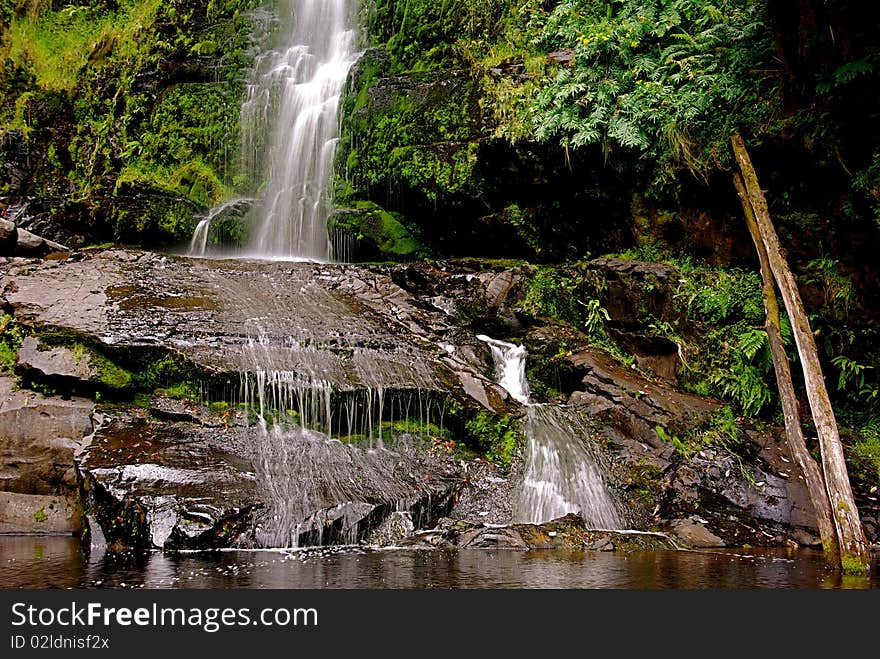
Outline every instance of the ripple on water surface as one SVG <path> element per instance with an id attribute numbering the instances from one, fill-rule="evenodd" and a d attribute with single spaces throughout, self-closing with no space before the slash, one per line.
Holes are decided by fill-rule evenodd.
<path id="1" fill-rule="evenodd" d="M 842 578 L 824 571 L 820 555 L 813 551 L 766 550 L 695 552 L 656 551 L 628 554 L 570 551 L 463 550 L 459 551 L 376 550 L 357 547 L 343 547 L 288 551 L 234 551 L 168 554 L 161 553 L 85 556 L 75 538 L 58 537 L 0 536 L 0 588 L 256 588 L 301 589 L 336 588 L 457 589 L 474 588 L 635 589 L 880 588 L 880 559 L 875 557 L 871 578 Z"/>

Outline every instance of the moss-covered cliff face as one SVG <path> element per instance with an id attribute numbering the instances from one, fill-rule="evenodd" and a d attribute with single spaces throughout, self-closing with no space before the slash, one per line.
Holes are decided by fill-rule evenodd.
<path id="1" fill-rule="evenodd" d="M 547 67 L 566 55 L 538 52 L 530 42 L 531 15 L 541 11 L 541 2 L 484 0 L 466 3 L 412 0 L 405 2 L 376 1 L 366 13 L 365 30 L 372 45 L 352 72 L 343 110 L 343 136 L 337 162 L 337 203 L 345 208 L 368 200 L 399 216 L 402 224 L 434 254 L 520 257 L 541 260 L 566 260 L 591 252 L 610 251 L 633 240 L 623 219 L 628 215 L 628 200 L 637 185 L 626 168 L 604 166 L 601 150 L 571 155 L 558 146 L 537 144 L 528 117 L 528 106 Z M 375 243 L 357 231 L 362 252 L 368 259 L 377 252 Z"/>
<path id="2" fill-rule="evenodd" d="M 226 197 L 235 182 L 238 120 L 251 28 L 245 13 L 258 3 L 254 0 L 229 0 L 207 3 L 190 0 L 123 0 L 111 2 L 87 1 L 72 4 L 4 1 L 2 7 L 3 35 L 0 47 L 0 163 L 3 169 L 0 205 L 8 219 L 69 244 L 111 241 L 166 246 L 188 237 L 194 226 L 194 215 Z"/>

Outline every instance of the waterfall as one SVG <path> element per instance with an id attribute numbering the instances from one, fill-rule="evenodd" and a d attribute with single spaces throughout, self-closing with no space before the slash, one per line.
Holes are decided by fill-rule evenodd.
<path id="1" fill-rule="evenodd" d="M 599 466 L 599 455 L 588 429 L 579 416 L 563 407 L 550 405 L 536 405 L 528 407 L 523 430 L 528 438 L 522 486 L 514 502 L 514 522 L 539 523 L 556 519 L 571 512 L 579 512 L 593 528 L 618 529 L 623 527 L 619 506 L 606 484 Z"/>
<path id="2" fill-rule="evenodd" d="M 524 462 L 524 470 L 521 486 L 515 496 L 513 508 L 513 521 L 517 523 L 541 523 L 561 517 L 569 513 L 580 513 L 593 528 L 613 529 L 622 528 L 623 524 L 619 505 L 605 483 L 599 464 L 601 456 L 590 434 L 589 429 L 579 415 L 562 406 L 532 404 L 525 372 L 527 353 L 524 347 L 480 335 L 476 337 L 490 345 L 496 369 L 496 380 L 513 398 L 527 406 L 523 429 L 528 442 Z"/>
<path id="3" fill-rule="evenodd" d="M 282 31 L 287 35 L 282 46 L 260 57 L 255 67 L 242 111 L 243 139 L 246 160 L 254 170 L 261 169 L 265 185 L 256 208 L 249 251 L 257 256 L 284 259 L 301 258 L 327 261 L 331 255 L 326 223 L 330 208 L 329 191 L 339 130 L 338 114 L 342 90 L 350 68 L 356 59 L 355 46 L 356 38 L 354 0 L 288 0 L 281 8 Z"/>
<path id="4" fill-rule="evenodd" d="M 223 216 L 231 210 L 235 210 L 241 206 L 252 203 L 253 199 L 243 198 L 235 198 L 211 209 L 204 218 L 199 221 L 192 237 L 187 254 L 189 256 L 204 257 L 207 253 L 208 243 L 214 221 Z"/>
<path id="5" fill-rule="evenodd" d="M 412 352 L 388 343 L 379 350 L 358 345 L 356 329 L 329 342 L 309 335 L 310 328 L 301 325 L 299 337 L 279 337 L 265 318 L 248 320 L 254 334 L 245 345 L 241 374 L 242 397 L 253 425 L 257 477 L 267 506 L 259 518 L 255 538 L 259 547 L 295 547 L 301 544 L 357 543 L 360 521 L 378 503 L 405 510 L 414 499 L 413 475 L 426 473 L 417 447 L 424 449 L 424 440 L 445 416 L 445 397 L 436 394 L 435 376 L 429 363 L 413 359 Z M 342 535 L 326 536 L 328 525 L 341 528 Z M 323 306 L 323 313 L 330 316 L 331 310 Z"/>
<path id="6" fill-rule="evenodd" d="M 280 0 L 276 26 L 277 46 L 257 55 L 250 77 L 241 111 L 242 133 L 241 155 L 243 172 L 260 190 L 250 216 L 250 235 L 243 255 L 263 259 L 328 261 L 332 250 L 327 228 L 327 219 L 331 210 L 331 187 L 334 160 L 339 137 L 339 109 L 342 92 L 349 71 L 356 59 L 356 0 Z M 204 256 L 212 219 L 217 214 L 213 212 L 199 222 L 191 241 L 189 256 Z"/>
<path id="7" fill-rule="evenodd" d="M 491 349 L 495 365 L 498 382 L 513 398 L 523 404 L 529 404 L 530 393 L 525 371 L 527 352 L 524 347 L 491 338 L 484 335 L 477 335 L 478 339 L 487 343 Z"/>

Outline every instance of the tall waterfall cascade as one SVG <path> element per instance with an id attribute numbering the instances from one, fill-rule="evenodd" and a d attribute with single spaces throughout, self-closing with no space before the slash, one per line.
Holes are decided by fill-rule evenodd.
<path id="1" fill-rule="evenodd" d="M 527 439 L 522 482 L 513 502 L 513 522 L 518 523 L 544 523 L 571 513 L 580 513 L 593 528 L 618 529 L 623 527 L 621 508 L 605 482 L 600 465 L 601 457 L 584 420 L 576 413 L 563 406 L 555 405 L 532 404 L 525 372 L 527 353 L 524 347 L 480 335 L 478 337 L 490 346 L 496 366 L 496 380 L 513 398 L 527 406 L 523 429 Z"/>
<path id="2" fill-rule="evenodd" d="M 260 54 L 256 59 L 247 88 L 246 99 L 241 109 L 243 167 L 250 180 L 262 183 L 251 213 L 250 237 L 243 256 L 263 259 L 327 261 L 332 257 L 327 225 L 332 203 L 330 191 L 336 147 L 339 140 L 339 106 L 344 85 L 350 69 L 356 60 L 356 0 L 280 0 L 275 47 Z M 205 254 L 211 214 L 199 224 L 190 246 L 190 255 L 201 256 Z"/>

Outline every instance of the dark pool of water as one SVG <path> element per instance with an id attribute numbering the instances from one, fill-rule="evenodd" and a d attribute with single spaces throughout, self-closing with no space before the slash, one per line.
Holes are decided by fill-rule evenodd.
<path id="1" fill-rule="evenodd" d="M 168 554 L 159 552 L 131 555 L 83 555 L 77 539 L 58 537 L 0 536 L 0 588 L 261 588 L 284 589 L 343 588 L 370 589 L 486 589 L 490 588 L 637 589 L 762 589 L 880 588 L 880 557 L 876 557 L 870 578 L 847 578 L 825 571 L 819 553 L 807 550 L 766 550 L 695 552 L 654 551 L 631 554 L 545 550 L 524 552 L 504 550 L 468 550 L 454 551 L 335 549 L 296 551 L 224 552 Z"/>

